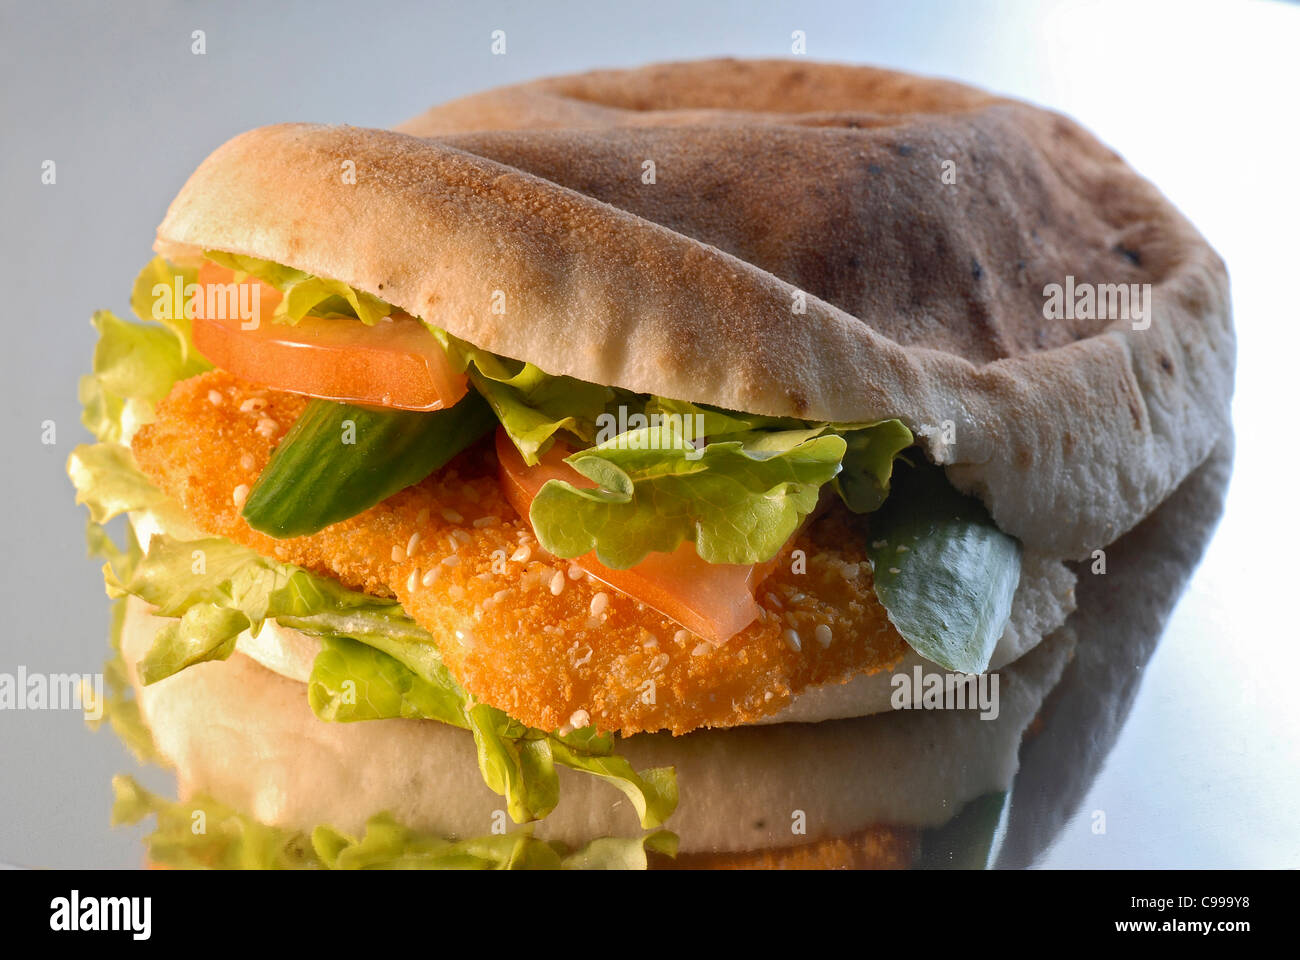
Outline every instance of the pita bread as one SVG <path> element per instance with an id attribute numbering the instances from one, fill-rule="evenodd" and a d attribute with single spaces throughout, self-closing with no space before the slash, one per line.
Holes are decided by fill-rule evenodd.
<path id="1" fill-rule="evenodd" d="M 1064 116 L 955 84 L 869 68 L 796 62 L 720 60 L 554 78 L 482 94 L 430 110 L 398 132 L 293 124 L 264 127 L 234 138 L 209 157 L 182 188 L 158 230 L 157 250 L 179 261 L 213 248 L 266 258 L 353 284 L 495 353 L 531 361 L 549 372 L 757 413 L 845 421 L 901 417 L 960 488 L 981 496 L 1003 529 L 1050 556 L 1080 558 L 1134 526 L 1204 459 L 1227 426 L 1235 350 L 1224 264 L 1193 227 L 1118 156 Z M 1149 328 L 1124 320 L 1045 320 L 1045 288 L 1068 280 L 1089 284 L 1151 284 Z"/>

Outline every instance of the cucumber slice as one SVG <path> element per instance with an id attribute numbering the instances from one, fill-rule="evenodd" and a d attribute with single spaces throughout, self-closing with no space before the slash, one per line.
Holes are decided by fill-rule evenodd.
<path id="1" fill-rule="evenodd" d="M 366 407 L 314 399 L 288 432 L 250 492 L 241 513 L 252 528 L 281 539 L 307 535 L 363 512 L 391 495 L 424 479 L 490 430 L 497 421 L 489 405 L 473 390 L 451 409 L 431 412 L 418 412 Z"/>

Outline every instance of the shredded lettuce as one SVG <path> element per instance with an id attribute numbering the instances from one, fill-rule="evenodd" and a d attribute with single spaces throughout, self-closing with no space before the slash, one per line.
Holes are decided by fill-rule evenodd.
<path id="1" fill-rule="evenodd" d="M 678 839 L 669 831 L 658 831 L 637 837 L 596 839 L 576 852 L 534 837 L 528 828 L 505 834 L 453 841 L 411 830 L 384 812 L 368 819 L 363 835 L 357 838 L 326 824 L 306 832 L 264 824 L 204 795 L 185 802 L 170 801 L 146 789 L 129 776 L 118 776 L 113 779 L 114 803 L 112 817 L 114 825 L 137 823 L 152 815 L 156 817 L 155 829 L 145 840 L 152 865 L 190 869 L 646 869 L 650 853 L 675 857 Z"/>

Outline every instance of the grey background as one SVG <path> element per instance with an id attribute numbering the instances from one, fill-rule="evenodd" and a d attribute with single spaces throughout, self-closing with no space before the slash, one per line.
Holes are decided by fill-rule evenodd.
<path id="1" fill-rule="evenodd" d="M 549 73 L 716 55 L 786 56 L 792 30 L 806 31 L 809 57 L 893 66 L 965 80 L 1069 112 L 1122 152 L 1186 211 L 1229 262 L 1240 341 L 1237 468 L 1223 526 L 1170 625 L 1124 733 L 1092 791 L 1043 862 L 1055 866 L 1300 866 L 1300 835 L 1293 807 L 1300 767 L 1300 719 L 1290 667 L 1297 631 L 1291 615 L 1295 550 L 1293 362 L 1296 355 L 1297 106 L 1300 9 L 1263 3 L 718 3 L 657 1 L 639 4 L 484 2 L 468 4 L 325 3 L 4 3 L 0 16 L 0 301 L 7 313 L 0 359 L 0 511 L 5 539 L 0 671 L 95 671 L 103 659 L 107 613 L 96 563 L 83 559 L 83 516 L 63 471 L 70 448 L 84 440 L 74 391 L 94 343 L 86 318 L 99 306 L 127 313 L 127 294 L 167 203 L 194 167 L 221 141 L 252 126 L 289 119 L 389 126 L 440 100 Z M 88 734 L 76 713 L 0 713 L 0 861 L 47 866 L 138 864 L 137 833 L 106 830 L 110 777 L 132 765 L 110 734 Z M 493 29 L 507 31 L 508 53 L 490 55 Z M 1107 811 L 1108 834 L 1093 835 L 1089 813 Z M 41 163 L 56 160 L 57 185 L 41 185 Z M 41 445 L 41 423 L 57 422 L 57 444 Z M 206 56 L 190 53 L 194 29 L 206 31 Z"/>

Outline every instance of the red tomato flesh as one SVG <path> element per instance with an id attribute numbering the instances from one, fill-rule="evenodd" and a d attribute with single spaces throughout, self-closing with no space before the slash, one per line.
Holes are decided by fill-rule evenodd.
<path id="1" fill-rule="evenodd" d="M 411 410 L 432 411 L 452 406 L 467 393 L 467 376 L 453 370 L 441 345 L 420 321 L 402 313 L 369 327 L 352 318 L 305 317 L 294 326 L 272 322 L 272 314 L 282 298 L 279 291 L 250 277 L 245 280 L 258 300 L 259 322 L 255 329 L 243 329 L 236 300 L 223 317 L 205 317 L 209 286 L 234 284 L 234 272 L 207 261 L 199 271 L 193 334 L 198 351 L 220 369 L 273 389 L 337 401 Z"/>
<path id="2" fill-rule="evenodd" d="M 600 563 L 594 551 L 571 561 L 595 578 L 642 602 L 714 643 L 721 643 L 745 628 L 758 616 L 759 608 L 753 596 L 757 586 L 774 568 L 780 556 L 759 565 L 710 564 L 699 557 L 692 542 L 684 541 L 673 553 L 651 553 L 636 566 L 618 571 Z M 496 443 L 503 492 L 517 512 L 527 519 L 533 499 L 549 479 L 565 480 L 580 488 L 594 488 L 594 483 L 563 462 L 569 451 L 557 442 L 536 466 L 528 467 L 503 428 L 497 428 Z"/>

